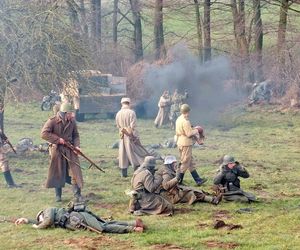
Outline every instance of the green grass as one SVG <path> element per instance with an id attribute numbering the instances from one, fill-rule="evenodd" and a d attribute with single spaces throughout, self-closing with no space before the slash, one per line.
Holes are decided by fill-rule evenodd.
<path id="1" fill-rule="evenodd" d="M 201 249 L 207 249 L 210 244 L 220 247 L 215 249 L 223 249 L 234 243 L 235 249 L 299 249 L 300 243 L 300 203 L 300 171 L 299 166 L 300 156 L 300 115 L 292 113 L 269 112 L 272 107 L 259 111 L 255 108 L 238 107 L 226 113 L 226 118 L 212 124 L 205 124 L 207 138 L 204 149 L 194 149 L 195 163 L 200 174 L 209 178 L 203 189 L 209 191 L 213 177 L 218 167 L 215 161 L 225 154 L 232 154 L 248 168 L 252 177 L 241 182 L 244 190 L 255 193 L 261 202 L 253 204 L 222 203 L 218 206 L 202 203 L 191 206 L 185 205 L 175 205 L 178 209 L 173 217 L 146 216 L 142 218 L 150 229 L 142 234 L 108 235 L 98 235 L 88 232 L 73 232 L 60 229 L 36 230 L 27 225 L 17 227 L 9 223 L 0 223 L 0 249 Z M 127 213 L 128 200 L 123 191 L 130 187 L 130 179 L 120 179 L 116 159 L 118 151 L 107 147 L 119 138 L 113 120 L 90 120 L 78 124 L 81 137 L 81 147 L 85 153 L 97 162 L 101 161 L 106 173 L 102 173 L 97 170 L 83 170 L 85 183 L 83 194 L 90 195 L 95 194 L 97 198 L 90 201 L 89 206 L 92 211 L 104 217 L 112 216 L 116 219 L 125 220 L 133 220 L 133 216 Z M 29 152 L 24 155 L 9 155 L 11 169 L 16 182 L 24 184 L 22 189 L 6 189 L 2 178 L 0 182 L 0 216 L 20 217 L 18 216 L 33 217 L 40 209 L 57 205 L 54 201 L 54 190 L 43 188 L 48 166 L 48 155 L 37 152 Z M 20 138 L 31 137 L 36 145 L 43 142 L 40 138 L 40 129 L 51 113 L 39 111 L 39 105 L 33 103 L 25 105 L 21 104 L 7 105 L 5 113 L 5 130 L 12 143 L 16 144 Z M 151 120 L 138 120 L 138 126 L 143 144 L 158 143 L 173 136 L 173 131 L 166 129 L 155 129 Z M 212 226 L 219 210 L 225 211 L 227 216 L 222 219 L 227 223 L 240 224 L 244 228 L 230 231 L 223 229 L 215 230 Z M 62 206 L 66 206 L 72 195 L 71 189 L 68 185 L 63 191 L 63 199 Z M 236 210 L 247 207 L 253 209 L 252 213 L 237 214 Z M 163 149 L 161 154 L 178 154 L 176 149 Z M 185 182 L 190 185 L 194 185 L 191 176 L 187 173 Z M 88 167 L 87 163 L 82 160 L 82 167 Z"/>

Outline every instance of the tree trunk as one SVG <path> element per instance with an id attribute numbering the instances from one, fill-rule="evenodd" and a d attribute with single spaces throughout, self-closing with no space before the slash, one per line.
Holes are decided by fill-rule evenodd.
<path id="1" fill-rule="evenodd" d="M 133 17 L 134 29 L 134 48 L 135 62 L 137 62 L 143 59 L 143 52 L 142 33 L 141 17 L 140 10 L 140 4 L 139 0 L 130 0 L 131 9 Z"/>
<path id="2" fill-rule="evenodd" d="M 254 17 L 254 21 L 255 27 L 254 25 L 255 39 L 255 50 L 256 62 L 255 77 L 255 81 L 256 81 L 260 82 L 264 80 L 263 67 L 262 57 L 263 39 L 263 29 L 261 15 L 261 1 L 259 0 L 253 0 L 253 7 L 255 15 Z"/>
<path id="3" fill-rule="evenodd" d="M 250 69 L 250 68 L 249 46 L 246 38 L 245 25 L 245 4 L 244 0 L 238 0 L 239 4 L 237 6 L 237 1 L 235 0 L 231 0 L 231 8 L 233 17 L 234 31 L 234 35 L 236 40 L 238 51 L 239 61 L 238 59 L 236 73 L 239 79 L 244 82 L 247 81 L 253 82 L 254 80 L 253 73 Z"/>
<path id="4" fill-rule="evenodd" d="M 165 56 L 166 50 L 165 52 L 164 40 L 163 21 L 163 0 L 155 0 L 155 9 L 154 26 L 154 30 L 155 50 L 155 59 L 157 60 L 164 56 Z"/>
<path id="5" fill-rule="evenodd" d="M 118 31 L 117 27 L 118 25 L 117 21 L 118 17 L 118 4 L 119 0 L 114 0 L 113 15 L 113 40 L 115 48 L 117 45 L 118 35 Z"/>
<path id="6" fill-rule="evenodd" d="M 209 0 L 205 0 L 204 3 L 204 18 L 203 22 L 204 38 L 204 60 L 205 62 L 211 60 L 211 39 L 210 20 L 210 9 L 211 1 Z"/>
<path id="7" fill-rule="evenodd" d="M 91 0 L 92 17 L 92 21 L 91 23 L 92 27 L 91 32 L 92 36 L 95 38 L 96 42 L 96 47 L 98 52 L 100 51 L 101 47 L 101 27 L 101 0 Z"/>
<path id="8" fill-rule="evenodd" d="M 72 1 L 67 1 L 68 10 L 69 12 L 69 16 L 70 22 L 73 27 L 73 30 L 76 32 L 80 32 L 81 29 L 79 20 L 78 15 L 78 13 L 75 6 L 73 5 Z"/>
<path id="9" fill-rule="evenodd" d="M 200 11 L 199 9 L 200 5 L 198 0 L 194 0 L 195 11 L 196 17 L 196 23 L 197 33 L 198 49 L 199 57 L 201 64 L 203 61 L 203 54 L 202 37 L 202 31 L 201 22 Z"/>
<path id="10" fill-rule="evenodd" d="M 82 21 L 83 31 L 86 36 L 88 36 L 88 26 L 86 20 L 86 12 L 84 0 L 80 0 L 80 13 Z"/>
<path id="11" fill-rule="evenodd" d="M 278 38 L 277 45 L 278 53 L 278 57 L 281 67 L 284 67 L 285 63 L 284 51 L 286 44 L 286 36 L 287 20 L 289 4 L 289 0 L 281 0 L 280 15 L 279 25 L 278 30 Z"/>

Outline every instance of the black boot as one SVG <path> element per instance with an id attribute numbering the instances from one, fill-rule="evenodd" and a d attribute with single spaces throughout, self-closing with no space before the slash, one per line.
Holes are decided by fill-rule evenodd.
<path id="1" fill-rule="evenodd" d="M 191 173 L 192 176 L 195 181 L 197 186 L 200 186 L 206 182 L 208 180 L 205 178 L 200 178 L 200 177 L 197 172 L 196 170 L 193 170 Z"/>
<path id="2" fill-rule="evenodd" d="M 126 177 L 124 178 L 128 177 L 127 170 L 127 168 L 122 168 L 121 171 L 121 177 Z"/>
<path id="3" fill-rule="evenodd" d="M 6 181 L 8 188 L 18 188 L 22 187 L 20 185 L 16 185 L 14 182 L 11 174 L 10 171 L 5 171 L 7 172 L 3 172 L 4 177 Z"/>
<path id="4" fill-rule="evenodd" d="M 180 177 L 180 182 L 179 180 L 178 184 L 181 185 L 183 184 L 184 174 L 185 173 L 180 173 L 179 175 Z"/>
<path id="5" fill-rule="evenodd" d="M 81 194 L 81 190 L 78 186 L 77 184 L 73 184 L 72 186 L 73 192 L 75 199 L 76 202 L 82 202 L 84 200 Z"/>
<path id="6" fill-rule="evenodd" d="M 61 199 L 62 193 L 62 188 L 61 187 L 59 188 L 55 188 L 56 202 L 60 202 L 63 200 Z"/>

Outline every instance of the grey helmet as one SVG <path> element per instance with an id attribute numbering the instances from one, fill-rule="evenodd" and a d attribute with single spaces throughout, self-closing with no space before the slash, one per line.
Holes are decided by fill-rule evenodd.
<path id="1" fill-rule="evenodd" d="M 177 162 L 176 157 L 172 155 L 169 155 L 165 157 L 164 160 L 164 164 L 167 165 L 171 164 L 175 162 Z"/>
<path id="2" fill-rule="evenodd" d="M 223 165 L 226 165 L 230 163 L 235 163 L 235 161 L 234 157 L 229 155 L 225 155 L 223 159 Z"/>

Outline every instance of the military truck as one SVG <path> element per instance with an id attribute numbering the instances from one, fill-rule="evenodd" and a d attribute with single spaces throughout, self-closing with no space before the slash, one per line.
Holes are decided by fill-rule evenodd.
<path id="1" fill-rule="evenodd" d="M 113 118 L 115 114 L 120 108 L 120 99 L 126 95 L 126 78 L 113 76 L 112 74 L 104 74 L 99 71 L 91 70 L 83 70 L 85 71 L 72 72 L 69 77 L 63 84 L 63 91 L 61 95 L 62 102 L 66 101 L 73 103 L 76 113 L 76 120 L 81 122 L 85 120 L 85 114 L 103 114 L 109 118 Z"/>

